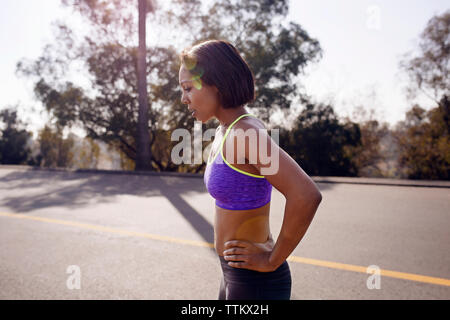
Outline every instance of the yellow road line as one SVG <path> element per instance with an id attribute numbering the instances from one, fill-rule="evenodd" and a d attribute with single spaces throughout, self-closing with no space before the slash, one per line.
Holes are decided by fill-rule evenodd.
<path id="1" fill-rule="evenodd" d="M 367 270 L 369 267 L 365 267 L 354 265 L 345 264 L 307 258 L 291 256 L 287 260 L 289 261 L 307 264 L 325 267 L 342 270 L 351 271 L 362 273 L 367 273 L 372 274 L 373 272 Z M 450 279 L 440 278 L 407 273 L 400 272 L 388 270 L 380 269 L 380 275 L 388 277 L 401 279 L 419 282 L 441 285 L 446 286 L 450 286 Z"/>
<path id="2" fill-rule="evenodd" d="M 115 228 L 102 226 L 83 223 L 72 221 L 48 218 L 35 216 L 31 216 L 22 214 L 18 214 L 4 213 L 0 212 L 0 216 L 5 216 L 14 218 L 34 220 L 56 224 L 72 226 L 104 232 L 113 233 L 128 236 L 146 238 L 154 240 L 176 243 L 185 244 L 195 246 L 205 247 L 209 247 L 213 248 L 214 245 L 206 242 L 200 241 L 182 239 L 152 234 L 146 233 L 123 230 Z"/>
<path id="3" fill-rule="evenodd" d="M 0 216 L 22 219 L 26 219 L 50 223 L 77 227 L 87 229 L 135 237 L 146 238 L 153 240 L 168 242 L 201 247 L 214 248 L 213 244 L 209 242 L 189 240 L 145 233 L 130 231 L 114 228 L 71 221 L 19 214 L 6 213 L 0 212 Z M 295 256 L 291 256 L 286 260 L 293 262 L 325 267 L 334 269 L 350 271 L 362 273 L 371 273 L 366 267 L 339 263 L 321 260 L 299 257 Z M 450 279 L 440 278 L 400 272 L 380 269 L 380 275 L 388 277 L 426 283 L 446 286 L 450 286 Z"/>

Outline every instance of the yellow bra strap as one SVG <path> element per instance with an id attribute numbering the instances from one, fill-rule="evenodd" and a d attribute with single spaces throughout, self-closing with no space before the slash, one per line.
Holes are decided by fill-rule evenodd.
<path id="1" fill-rule="evenodd" d="M 227 136 L 233 125 L 237 122 L 242 118 L 246 116 L 250 116 L 255 117 L 255 116 L 249 113 L 248 113 L 240 116 L 232 122 L 228 129 L 227 130 L 223 138 L 221 143 L 220 152 L 222 152 L 222 148 L 225 140 Z"/>
<path id="2" fill-rule="evenodd" d="M 234 121 L 233 122 L 227 130 L 225 134 L 221 144 L 220 151 L 219 151 L 222 155 L 223 161 L 232 169 L 239 172 L 244 174 L 250 176 L 257 178 L 264 178 L 264 176 L 252 174 L 239 169 L 230 164 L 225 158 L 223 154 L 223 145 L 226 138 L 233 125 L 244 116 L 250 116 L 255 117 L 254 115 L 250 114 L 243 114 Z"/>
<path id="3" fill-rule="evenodd" d="M 248 113 L 240 116 L 232 122 L 228 129 L 227 130 L 221 142 L 219 150 L 214 157 L 215 158 L 211 161 L 209 161 L 210 160 L 208 156 L 208 158 L 208 163 L 212 163 L 218 155 L 220 153 L 222 153 L 223 145 L 225 140 L 233 125 L 237 122 L 242 118 L 246 116 L 251 116 L 256 118 L 257 117 L 249 113 Z"/>

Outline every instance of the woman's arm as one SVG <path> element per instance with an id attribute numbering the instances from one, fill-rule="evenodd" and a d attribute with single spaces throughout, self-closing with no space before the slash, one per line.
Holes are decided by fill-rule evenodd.
<path id="1" fill-rule="evenodd" d="M 312 180 L 292 158 L 283 150 L 266 134 L 258 134 L 258 149 L 250 148 L 246 145 L 246 156 L 250 157 L 252 152 L 258 152 L 258 162 L 254 165 L 269 182 L 286 197 L 286 203 L 281 231 L 273 248 L 269 248 L 267 245 L 251 243 L 245 241 L 233 240 L 225 243 L 224 259 L 242 262 L 230 262 L 231 266 L 261 271 L 271 271 L 276 269 L 293 251 L 304 236 L 313 218 L 322 198 L 320 191 Z M 267 142 L 270 160 L 269 164 L 260 157 L 259 142 L 260 138 Z"/>
<path id="2" fill-rule="evenodd" d="M 297 246 L 306 233 L 309 226 L 321 201 L 321 196 L 320 193 L 317 195 L 312 195 L 309 200 L 305 201 L 293 198 L 288 198 L 286 201 L 284 216 L 282 227 L 279 235 L 269 258 L 269 264 L 273 267 L 274 271 L 292 252 Z"/>

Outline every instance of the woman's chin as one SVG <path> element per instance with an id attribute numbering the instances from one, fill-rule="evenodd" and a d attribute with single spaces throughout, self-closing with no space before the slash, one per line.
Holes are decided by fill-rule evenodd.
<path id="1" fill-rule="evenodd" d="M 200 122 L 205 123 L 206 122 L 205 119 L 204 119 L 200 117 L 196 114 L 193 116 L 196 121 L 202 121 Z"/>
<path id="2" fill-rule="evenodd" d="M 193 118 L 197 121 L 199 121 L 203 123 L 207 123 L 212 117 L 209 117 L 199 116 L 196 111 L 193 115 Z"/>

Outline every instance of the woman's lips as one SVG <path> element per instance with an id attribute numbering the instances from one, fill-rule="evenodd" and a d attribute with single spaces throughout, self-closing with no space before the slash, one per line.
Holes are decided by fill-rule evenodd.
<path id="1" fill-rule="evenodd" d="M 188 111 L 192 112 L 191 113 L 191 115 L 193 118 L 196 114 L 196 109 L 189 107 L 188 106 Z"/>

